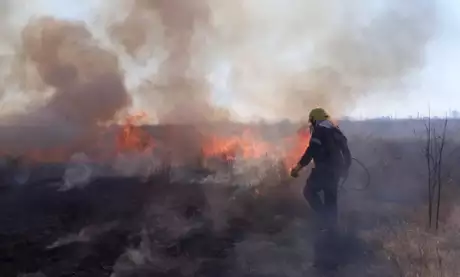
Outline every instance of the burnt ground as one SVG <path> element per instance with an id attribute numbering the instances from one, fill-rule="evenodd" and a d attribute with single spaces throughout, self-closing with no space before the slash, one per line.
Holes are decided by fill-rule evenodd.
<path id="1" fill-rule="evenodd" d="M 2 276 L 16 276 L 22 273 L 41 272 L 47 276 L 109 276 L 115 259 L 122 253 L 130 242 L 130 234 L 136 233 L 139 227 L 139 217 L 142 213 L 143 206 L 148 195 L 149 186 L 135 178 L 102 178 L 95 181 L 84 189 L 76 189 L 62 192 L 57 190 L 53 183 L 44 181 L 20 186 L 13 186 L 3 187 L 0 193 L 0 267 Z M 86 233 L 95 237 L 84 243 L 72 242 L 56 247 L 49 247 L 59 239 L 73 233 L 78 233 L 87 226 L 95 226 L 91 235 L 91 228 Z M 97 229 L 101 228 L 109 230 L 98 237 Z"/>
<path id="2" fill-rule="evenodd" d="M 294 199 L 288 184 L 272 187 L 253 187 L 241 191 L 234 187 L 198 184 L 191 181 L 171 182 L 167 174 L 161 173 L 149 179 L 112 177 L 99 178 L 83 188 L 60 191 L 56 185 L 57 178 L 40 178 L 23 185 L 3 186 L 0 195 L 0 263 L 1 275 L 6 277 L 39 272 L 48 277 L 81 276 L 115 276 L 119 277 L 162 276 L 174 277 L 189 276 L 300 276 L 309 275 L 309 262 L 314 243 L 311 239 L 312 230 L 308 224 L 309 211 L 304 202 Z M 352 234 L 342 234 L 340 247 L 333 252 L 341 257 L 341 263 L 358 266 L 375 260 L 371 247 Z M 351 268 L 351 274 L 338 276 L 388 276 L 362 274 L 361 270 Z M 137 258 L 127 255 L 132 248 L 142 255 Z"/>
<path id="3" fill-rule="evenodd" d="M 163 276 L 276 277 L 322 276 L 310 272 L 312 241 L 309 210 L 301 196 L 301 188 L 306 177 L 299 178 L 300 186 L 291 188 L 276 179 L 266 183 L 277 183 L 277 187 L 247 189 L 237 193 L 236 188 L 197 184 L 190 180 L 173 184 L 163 173 L 146 181 L 139 178 L 100 178 L 83 188 L 60 191 L 56 185 L 62 177 L 62 168 L 37 169 L 29 183 L 21 185 L 11 185 L 11 176 L 0 165 L 0 276 L 13 277 L 40 272 L 45 276 L 103 276 L 124 277 Z M 433 246 L 428 245 L 424 253 L 436 254 L 438 237 L 420 231 L 418 216 L 425 215 L 425 163 L 423 156 L 425 141 L 408 139 L 390 140 L 379 138 L 358 138 L 349 140 L 355 156 L 366 165 L 372 178 L 372 185 L 364 191 L 342 191 L 340 196 L 341 218 L 345 230 L 340 241 L 341 270 L 334 276 L 347 277 L 438 276 L 432 272 L 424 275 L 419 273 L 439 263 L 439 256 L 427 262 L 420 255 L 428 237 L 433 239 Z M 458 206 L 458 171 L 453 170 L 460 159 L 457 154 L 458 144 L 456 140 L 450 142 L 446 155 L 447 175 L 456 193 L 446 189 L 447 200 Z M 349 127 L 350 137 L 361 135 L 364 124 L 375 124 L 362 122 Z M 458 257 L 445 258 L 443 265 L 458 265 Z M 350 188 L 361 181 L 350 174 Z M 417 220 L 408 225 L 405 219 L 412 217 L 414 212 Z M 443 202 L 446 214 L 449 215 L 449 204 Z M 414 232 L 419 234 L 420 241 L 412 239 Z M 400 133 L 401 126 L 387 134 Z M 453 233 L 458 238 L 458 228 L 455 224 Z M 382 249 L 390 254 L 382 257 Z M 413 128 L 405 127 L 411 135 Z"/>

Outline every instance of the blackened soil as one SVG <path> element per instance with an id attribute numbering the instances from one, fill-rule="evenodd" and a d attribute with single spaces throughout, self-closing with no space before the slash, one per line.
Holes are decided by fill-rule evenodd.
<path id="1" fill-rule="evenodd" d="M 130 243 L 131 234 L 138 233 L 139 221 L 145 202 L 149 195 L 150 183 L 143 182 L 136 178 L 102 178 L 95 181 L 83 189 L 75 189 L 63 192 L 58 191 L 51 183 L 43 182 L 30 185 L 3 188 L 0 193 L 0 262 L 1 276 L 7 277 L 27 273 L 41 272 L 48 277 L 59 276 L 110 276 L 115 261 L 125 250 Z M 78 233 L 84 228 L 90 226 L 106 226 L 111 224 L 116 227 L 108 229 L 99 235 L 94 235 L 89 241 L 68 243 L 57 247 L 48 247 L 59 239 L 73 233 Z"/>

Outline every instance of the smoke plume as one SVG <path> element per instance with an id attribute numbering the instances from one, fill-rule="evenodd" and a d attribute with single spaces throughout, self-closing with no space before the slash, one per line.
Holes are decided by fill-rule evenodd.
<path id="1" fill-rule="evenodd" d="M 217 71 L 224 67 L 229 68 L 228 72 L 219 77 L 225 84 L 231 108 L 247 107 L 245 112 L 258 111 L 260 117 L 301 119 L 308 109 L 315 106 L 324 106 L 340 116 L 353 109 L 357 100 L 370 94 L 382 93 L 394 97 L 393 91 L 404 91 L 405 79 L 423 67 L 424 48 L 436 30 L 435 5 L 432 1 L 413 2 L 387 1 L 353 1 L 345 3 L 341 1 L 331 0 L 325 2 L 296 0 L 284 1 L 275 0 L 267 1 L 256 0 L 248 1 L 148 1 L 135 1 L 125 19 L 112 26 L 112 36 L 131 54 L 137 53 L 150 41 L 152 47 L 162 46 L 167 55 L 155 57 L 163 61 L 156 72 L 149 80 L 149 98 L 161 118 L 171 117 L 186 119 L 207 113 L 207 117 L 213 116 L 213 106 L 208 78 L 209 71 Z M 162 29 L 153 23 L 162 23 Z"/>
<path id="2" fill-rule="evenodd" d="M 14 54 L 2 63 L 3 74 L 2 91 L 16 91 L 27 98 L 23 114 L 6 118 L 2 121 L 32 125 L 54 125 L 54 138 L 91 136 L 98 125 L 112 120 L 118 112 L 131 105 L 131 94 L 161 123 L 186 123 L 228 118 L 235 113 L 256 114 L 260 117 L 302 119 L 310 107 L 323 106 L 336 115 L 344 115 L 353 108 L 357 100 L 370 94 L 385 94 L 394 98 L 393 91 L 404 91 L 405 79 L 423 67 L 424 48 L 436 31 L 435 4 L 428 0 L 414 2 L 386 1 L 343 1 L 263 0 L 239 1 L 119 0 L 100 7 L 100 13 L 110 16 L 87 23 L 60 20 L 49 17 L 32 19 L 23 29 Z M 136 76 L 140 85 L 130 86 L 129 94 L 125 86 L 125 78 Z M 150 73 L 141 76 L 126 64 L 149 68 Z M 113 48 L 101 47 L 101 30 L 107 34 L 102 35 Z M 9 33 L 16 27 L 5 23 L 1 32 Z M 228 110 L 216 105 L 215 97 L 227 99 L 222 101 Z M 19 134 L 12 137 L 35 137 L 29 134 Z M 14 15 L 15 8 L 7 12 Z"/>
<path id="3" fill-rule="evenodd" d="M 108 122 L 113 119 L 117 112 L 130 104 L 130 98 L 124 86 L 124 76 L 119 64 L 117 55 L 101 48 L 84 23 L 59 20 L 51 17 L 44 17 L 36 19 L 32 19 L 22 31 L 20 47 L 15 54 L 11 72 L 7 79 L 9 84 L 14 84 L 21 89 L 40 94 L 41 98 L 46 100 L 41 104 L 33 106 L 25 113 L 4 119 L 10 124 L 25 126 L 44 126 L 36 131 L 27 128 L 15 130 L 14 135 L 15 142 L 24 146 L 33 139 L 32 144 L 36 146 L 40 145 L 67 144 L 91 138 L 99 124 Z"/>
<path id="4" fill-rule="evenodd" d="M 235 108 L 239 112 L 249 113 L 257 111 L 261 117 L 300 119 L 312 106 L 323 106 L 340 115 L 346 114 L 360 98 L 370 94 L 383 93 L 393 97 L 392 91 L 403 91 L 405 79 L 423 67 L 424 48 L 436 30 L 436 3 L 426 0 L 416 4 L 397 1 L 354 1 L 345 3 L 335 0 L 322 1 L 280 0 L 222 1 L 137 0 L 133 1 L 119 0 L 101 7 L 101 14 L 109 14 L 102 24 L 118 52 L 111 53 L 97 45 L 89 29 L 81 23 L 54 21 L 49 18 L 31 21 L 23 32 L 21 58 L 14 66 L 15 78 L 22 74 L 21 80 L 13 78 L 22 90 L 33 91 L 51 87 L 58 89 L 56 99 L 71 94 L 59 92 L 76 90 L 76 86 L 67 83 L 89 84 L 103 75 L 104 82 L 111 83 L 117 78 L 122 81 L 118 59 L 122 58 L 138 64 L 150 64 L 151 74 L 140 78 L 141 84 L 130 91 L 162 122 L 187 122 L 229 117 Z M 95 121 L 107 119 L 128 101 L 115 99 L 111 111 L 97 111 L 105 114 L 94 115 Z M 224 98 L 229 111 L 223 112 L 215 103 L 215 97 Z M 67 115 L 78 121 L 91 121 L 92 115 L 90 111 L 84 118 L 75 119 L 75 115 Z M 66 104 L 57 99 L 47 107 L 60 114 L 53 106 Z M 41 40 L 53 45 L 34 49 Z M 47 28 L 47 34 L 39 36 L 36 31 Z M 31 63 L 38 69 L 38 76 L 34 76 Z M 62 27 L 51 27 L 61 23 Z M 97 101 L 88 101 L 91 105 Z"/>
<path id="5" fill-rule="evenodd" d="M 249 15 L 244 18 L 248 21 L 237 29 L 226 27 L 228 34 L 222 36 L 222 44 L 229 44 L 228 58 L 233 66 L 231 77 L 232 92 L 235 98 L 251 105 L 263 107 L 270 115 L 299 119 L 307 113 L 308 109 L 317 106 L 322 106 L 339 115 L 343 115 L 352 110 L 356 100 L 369 94 L 384 93 L 394 97 L 391 91 L 395 89 L 404 90 L 404 78 L 422 68 L 425 48 L 435 30 L 435 7 L 432 1 L 411 2 L 387 1 L 379 5 L 378 1 L 350 1 L 344 2 L 331 0 L 324 3 L 317 1 L 289 1 L 290 5 L 282 6 L 280 1 L 269 1 L 279 5 L 273 8 L 262 8 L 262 1 L 250 1 Z M 231 44 L 237 38 L 237 44 Z"/>
<path id="6" fill-rule="evenodd" d="M 158 68 L 158 72 L 148 80 L 147 85 L 151 98 L 159 104 L 153 104 L 159 121 L 163 123 L 170 122 L 190 122 L 208 120 L 213 113 L 213 109 L 210 101 L 210 91 L 204 70 L 200 49 L 202 42 L 195 41 L 200 32 L 211 34 L 210 17 L 210 11 L 207 2 L 203 0 L 191 1 L 169 0 L 139 0 L 132 3 L 130 12 L 124 20 L 115 24 L 110 27 L 112 37 L 121 44 L 130 55 L 135 55 L 149 41 L 148 34 L 152 32 L 156 32 L 154 44 L 159 42 L 163 44 L 165 56 Z M 157 21 L 161 23 L 162 29 L 151 28 L 152 23 Z"/>

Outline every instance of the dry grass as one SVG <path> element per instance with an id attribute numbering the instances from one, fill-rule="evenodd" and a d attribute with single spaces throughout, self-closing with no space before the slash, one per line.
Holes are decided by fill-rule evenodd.
<path id="1" fill-rule="evenodd" d="M 370 240 L 379 240 L 382 244 L 382 249 L 381 254 L 392 262 L 396 276 L 413 277 L 450 277 L 459 276 L 460 272 L 460 267 L 458 263 L 460 256 L 458 229 L 453 227 L 451 222 L 446 222 L 447 227 L 437 233 L 427 231 L 425 227 L 415 223 L 404 222 L 404 223 L 395 227 L 388 225 L 382 226 L 374 230 L 362 233 L 362 236 Z M 458 217 L 460 214 L 456 214 L 452 217 Z"/>
<path id="2" fill-rule="evenodd" d="M 125 253 L 119 257 L 114 267 L 112 277 L 157 276 L 204 276 L 234 277 L 287 276 L 320 276 L 311 269 L 314 240 L 310 209 L 300 194 L 308 171 L 296 180 L 289 179 L 279 165 L 273 165 L 268 171 L 246 174 L 251 178 L 244 179 L 221 178 L 204 182 L 168 168 L 152 179 L 150 195 L 141 219 L 141 231 L 137 234 L 132 234 L 134 243 L 126 247 Z M 361 167 L 354 165 L 349 179 L 340 193 L 340 217 L 342 232 L 340 239 L 341 268 L 335 276 L 346 277 L 447 277 L 460 276 L 459 260 L 460 252 L 460 207 L 458 201 L 460 174 L 454 170 L 460 159 L 460 151 L 455 152 L 459 145 L 454 139 L 447 139 L 446 154 L 443 165 L 447 169 L 442 177 L 444 188 L 440 213 L 440 229 L 436 232 L 427 229 L 427 195 L 423 137 L 413 137 L 386 138 L 369 136 L 352 138 L 350 143 L 354 156 L 365 164 L 371 176 L 371 186 L 365 191 L 352 190 L 356 183 L 362 182 L 364 172 Z M 250 179 L 251 185 L 244 183 Z"/>
<path id="3" fill-rule="evenodd" d="M 128 251 L 145 265 L 141 266 L 131 261 L 131 266 L 126 266 L 131 254 L 126 254 L 118 263 L 118 276 L 131 276 L 141 268 L 149 268 L 149 272 L 166 276 L 215 276 L 318 276 L 311 268 L 314 241 L 308 206 L 299 195 L 305 179 L 287 181 L 282 173 L 261 179 L 257 187 L 235 188 L 213 184 L 202 185 L 194 184 L 192 191 L 202 191 L 200 220 L 178 216 L 177 207 L 193 198 L 181 189 L 170 189 L 183 194 L 180 199 L 186 199 L 182 204 L 175 202 L 175 216 L 154 205 L 158 215 L 148 218 L 146 222 L 159 224 L 158 220 L 166 215 L 170 221 L 161 225 L 171 234 L 176 234 L 167 243 L 176 244 L 195 236 L 193 249 L 182 249 L 175 257 L 167 256 L 158 241 L 152 244 L 159 225 L 149 224 L 151 229 L 145 232 L 142 247 Z M 457 179 L 451 174 L 444 176 L 447 181 L 441 213 L 441 229 L 436 233 L 427 230 L 425 177 L 423 155 L 423 140 L 415 138 L 411 140 L 374 140 L 351 142 L 356 157 L 365 162 L 372 177 L 372 185 L 367 191 L 354 191 L 349 183 L 345 185 L 350 189 L 341 191 L 341 222 L 343 231 L 341 245 L 342 266 L 337 276 L 373 276 L 377 277 L 396 276 L 442 277 L 459 276 L 459 269 L 456 262 L 459 258 L 458 243 L 460 208 L 455 205 Z M 221 256 L 212 258 L 202 244 L 211 244 L 220 249 Z M 350 180 L 358 182 L 363 169 L 356 167 Z M 148 251 L 148 258 L 139 258 Z M 450 149 L 456 148 L 454 144 L 449 144 Z M 165 208 L 170 211 L 174 208 Z"/>

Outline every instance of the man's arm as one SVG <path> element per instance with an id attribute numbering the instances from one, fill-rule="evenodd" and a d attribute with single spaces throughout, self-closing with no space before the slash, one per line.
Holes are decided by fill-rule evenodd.
<path id="1" fill-rule="evenodd" d="M 309 144 L 307 148 L 297 164 L 292 170 L 291 172 L 291 176 L 296 177 L 301 169 L 309 164 L 312 160 L 321 145 L 321 142 L 318 137 L 314 134 L 313 134 L 309 142 Z"/>
<path id="2" fill-rule="evenodd" d="M 301 167 L 305 167 L 306 166 L 310 163 L 313 158 L 313 157 L 318 150 L 318 149 L 321 144 L 321 142 L 316 136 L 312 136 L 309 142 L 309 144 L 306 150 L 301 158 L 298 163 Z"/>

